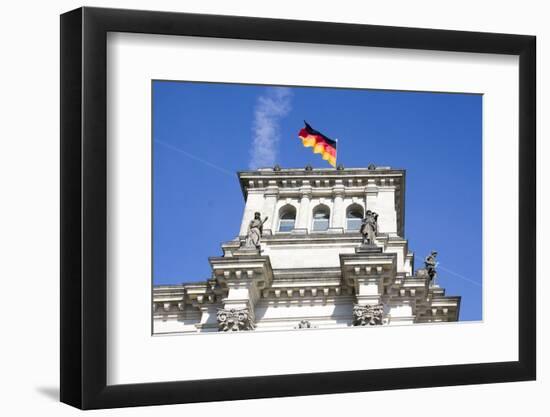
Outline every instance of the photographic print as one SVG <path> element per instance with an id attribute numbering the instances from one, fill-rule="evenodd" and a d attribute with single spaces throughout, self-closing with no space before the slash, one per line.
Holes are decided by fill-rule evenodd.
<path id="1" fill-rule="evenodd" d="M 536 39 L 532 36 L 263 18 L 80 7 L 61 16 L 61 222 L 60 397 L 63 402 L 83 409 L 249 399 L 534 380 L 536 376 Z M 245 361 L 222 360 L 220 346 L 247 352 Z M 343 354 L 374 343 L 377 354 Z"/>
<path id="2" fill-rule="evenodd" d="M 152 82 L 153 212 L 153 334 L 200 334 L 206 332 L 296 330 L 424 324 L 482 320 L 482 94 L 232 84 L 157 80 Z"/>

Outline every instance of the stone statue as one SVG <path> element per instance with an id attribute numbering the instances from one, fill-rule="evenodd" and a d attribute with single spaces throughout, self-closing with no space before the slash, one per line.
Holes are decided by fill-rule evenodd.
<path id="1" fill-rule="evenodd" d="M 263 224 L 267 221 L 268 217 L 266 217 L 262 222 L 261 215 L 258 211 L 254 214 L 254 218 L 249 224 L 246 241 L 245 243 L 245 247 L 250 247 L 255 248 L 259 250 L 260 248 L 260 241 L 263 231 Z"/>
<path id="2" fill-rule="evenodd" d="M 370 210 L 367 210 L 366 215 L 361 224 L 360 231 L 363 236 L 363 245 L 374 245 L 375 238 L 378 233 L 378 225 L 377 221 L 378 217 L 378 214 Z"/>
<path id="3" fill-rule="evenodd" d="M 437 255 L 437 251 L 432 251 L 431 254 L 426 257 L 424 261 L 425 267 L 425 268 L 430 279 L 430 283 L 432 281 L 436 275 L 436 269 L 435 269 L 437 264 L 436 259 Z"/>

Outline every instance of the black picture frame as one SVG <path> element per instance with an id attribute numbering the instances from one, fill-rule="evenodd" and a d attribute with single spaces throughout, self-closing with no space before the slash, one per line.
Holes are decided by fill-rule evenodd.
<path id="1" fill-rule="evenodd" d="M 61 304 L 60 312 L 61 326 L 61 401 L 82 409 L 89 409 L 321 394 L 534 380 L 536 376 L 536 133 L 536 38 L 531 36 L 349 24 L 163 12 L 94 8 L 85 7 L 63 14 L 61 18 Z M 107 386 L 107 314 L 106 310 L 107 288 L 107 180 L 106 42 L 108 32 L 121 32 L 329 44 L 515 55 L 519 56 L 519 224 L 519 361 L 507 362 L 265 376 Z"/>

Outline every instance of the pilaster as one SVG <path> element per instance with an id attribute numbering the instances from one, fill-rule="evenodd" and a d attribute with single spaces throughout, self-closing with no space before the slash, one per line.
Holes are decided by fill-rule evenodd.
<path id="1" fill-rule="evenodd" d="M 222 257 L 213 257 L 209 259 L 217 284 L 222 288 L 227 290 L 227 295 L 221 300 L 223 308 L 218 311 L 218 321 L 220 325 L 220 330 L 253 330 L 255 320 L 255 306 L 263 289 L 270 286 L 273 279 L 273 273 L 269 257 L 257 255 L 236 255 L 230 258 Z M 235 320 L 239 317 L 246 318 L 241 324 L 227 327 L 226 323 L 219 322 L 228 319 Z"/>
<path id="2" fill-rule="evenodd" d="M 342 180 L 336 180 L 332 192 L 334 200 L 332 220 L 331 228 L 336 229 L 343 231 L 344 227 L 345 217 L 343 200 L 345 189 Z"/>
<path id="3" fill-rule="evenodd" d="M 298 212 L 298 217 L 295 229 L 296 233 L 303 233 L 307 232 L 310 221 L 310 210 L 311 212 L 310 204 L 312 193 L 312 188 L 309 181 L 304 181 L 300 190 L 300 206 Z"/>
<path id="4" fill-rule="evenodd" d="M 279 195 L 279 189 L 276 181 L 270 180 L 266 189 L 264 193 L 264 204 L 261 213 L 262 219 L 267 216 L 268 220 L 264 224 L 263 229 L 264 233 L 268 234 L 272 234 L 273 230 L 276 211 L 277 200 Z"/>
<path id="5" fill-rule="evenodd" d="M 354 290 L 356 299 L 353 316 L 353 325 L 382 324 L 382 320 L 385 313 L 382 305 L 384 297 L 388 288 L 394 280 L 396 273 L 396 258 L 395 254 L 382 253 L 377 251 L 370 252 L 340 255 L 340 259 L 342 274 L 342 285 L 350 287 Z"/>

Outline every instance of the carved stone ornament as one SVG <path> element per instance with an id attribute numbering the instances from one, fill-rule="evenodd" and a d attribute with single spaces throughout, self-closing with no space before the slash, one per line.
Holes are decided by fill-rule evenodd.
<path id="1" fill-rule="evenodd" d="M 295 329 L 305 329 L 316 328 L 316 326 L 312 325 L 310 321 L 308 320 L 301 320 L 295 327 Z"/>
<path id="2" fill-rule="evenodd" d="M 220 331 L 237 331 L 254 330 L 254 324 L 251 316 L 248 309 L 219 309 L 217 313 L 218 329 Z"/>
<path id="3" fill-rule="evenodd" d="M 375 305 L 355 305 L 353 311 L 353 326 L 379 325 L 383 325 L 383 315 L 384 309 L 383 304 L 377 304 Z"/>

